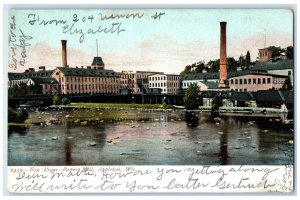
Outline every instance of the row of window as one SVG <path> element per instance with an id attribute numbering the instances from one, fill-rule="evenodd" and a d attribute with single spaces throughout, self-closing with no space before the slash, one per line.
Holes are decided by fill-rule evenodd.
<path id="1" fill-rule="evenodd" d="M 67 84 L 65 88 L 65 85 L 62 85 L 62 89 L 63 91 L 66 87 L 67 90 L 74 90 L 72 89 L 77 90 L 77 89 L 80 90 L 89 90 L 87 89 L 91 90 L 93 89 L 94 90 L 106 89 L 108 88 L 117 89 L 120 87 L 117 85 L 99 85 L 101 84 L 95 85 L 97 84 L 93 85 L 87 85 Z"/>
<path id="2" fill-rule="evenodd" d="M 193 81 L 195 82 L 185 82 L 181 83 L 183 84 L 183 87 L 188 87 L 193 84 L 197 83 L 197 81 Z"/>
<path id="3" fill-rule="evenodd" d="M 96 78 L 86 77 L 66 77 L 66 82 L 85 82 L 83 81 L 88 82 L 86 81 L 93 82 L 104 82 L 108 81 L 113 82 L 118 82 L 118 78 L 114 77 L 100 77 Z M 64 77 L 61 77 L 61 82 L 64 82 Z"/>
<path id="4" fill-rule="evenodd" d="M 168 90 L 164 89 L 161 91 L 165 93 L 167 91 L 169 93 L 176 93 L 177 89 L 166 89 Z"/>
<path id="5" fill-rule="evenodd" d="M 121 80 L 120 83 L 123 84 L 134 84 L 134 79 L 130 79 L 126 80 Z"/>
<path id="6" fill-rule="evenodd" d="M 169 83 L 164 82 L 162 83 L 149 83 L 149 86 L 152 87 L 167 87 L 165 86 L 170 87 L 178 87 L 179 85 L 179 83 L 177 82 L 167 82 Z"/>
<path id="7" fill-rule="evenodd" d="M 18 75 L 14 75 L 14 78 L 19 78 L 34 77 L 48 77 L 52 74 L 50 73 L 41 73 L 27 74 L 23 74 L 25 73 Z"/>
<path id="8" fill-rule="evenodd" d="M 167 80 L 165 79 L 170 80 L 180 80 L 180 76 L 155 76 L 153 77 L 149 77 L 149 80 L 152 81 Z"/>
<path id="9" fill-rule="evenodd" d="M 233 84 L 237 85 L 240 84 L 238 85 L 245 84 L 271 84 L 271 78 L 259 78 L 255 79 L 257 78 L 250 79 L 252 78 L 246 79 L 239 79 L 235 78 L 237 79 L 231 79 L 230 82 L 231 85 L 235 85 Z"/>
<path id="10" fill-rule="evenodd" d="M 134 78 L 134 74 L 123 74 L 122 73 L 121 78 L 126 79 L 133 79 Z"/>
<path id="11" fill-rule="evenodd" d="M 58 86 L 57 88 L 58 85 L 54 85 L 50 84 L 50 85 L 45 84 L 44 86 L 46 90 L 49 88 L 49 89 L 53 89 L 57 90 Z M 48 86 L 49 86 L 50 87 L 48 87 Z"/>
<path id="12" fill-rule="evenodd" d="M 238 91 L 242 92 L 242 91 L 246 92 L 248 90 L 246 89 L 231 89 L 231 91 Z"/>
<path id="13" fill-rule="evenodd" d="M 119 93 L 119 90 L 112 90 L 114 91 L 110 90 L 105 90 L 100 92 L 98 91 L 91 92 L 94 94 L 99 94 L 108 93 L 112 93 L 116 94 Z M 86 91 L 78 91 L 80 92 L 72 91 L 65 91 L 67 92 L 63 92 L 63 94 L 90 94 L 90 92 Z"/>
<path id="14" fill-rule="evenodd" d="M 268 54 L 268 52 L 266 51 L 264 52 L 260 52 L 260 57 L 267 56 Z"/>

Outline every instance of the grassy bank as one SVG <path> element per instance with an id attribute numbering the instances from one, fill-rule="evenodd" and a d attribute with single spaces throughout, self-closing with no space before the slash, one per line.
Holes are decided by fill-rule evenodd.
<path id="1" fill-rule="evenodd" d="M 74 107 L 89 108 L 133 108 L 150 109 L 169 109 L 173 107 L 169 105 L 159 104 L 130 104 L 112 103 L 72 103 L 68 106 Z"/>
<path id="2" fill-rule="evenodd" d="M 18 123 L 10 122 L 12 123 L 8 123 L 8 126 L 22 127 L 24 127 L 25 125 L 25 127 L 33 125 L 30 123 Z"/>

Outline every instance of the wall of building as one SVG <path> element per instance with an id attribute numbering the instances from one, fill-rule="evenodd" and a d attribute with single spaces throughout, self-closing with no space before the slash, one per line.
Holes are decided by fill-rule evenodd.
<path id="1" fill-rule="evenodd" d="M 157 75 L 152 75 L 148 77 L 149 84 L 149 88 L 159 88 L 162 90 L 162 94 L 177 94 L 180 87 L 180 75 L 171 75 L 159 74 L 155 74 Z"/>
<path id="2" fill-rule="evenodd" d="M 60 89 L 60 93 L 65 94 L 76 94 L 97 93 L 112 93 L 117 94 L 119 93 L 120 85 L 120 77 L 118 76 L 97 76 L 93 77 L 87 76 L 66 76 L 57 69 L 53 72 L 52 77 L 54 78 L 59 82 L 61 86 Z"/>
<path id="3" fill-rule="evenodd" d="M 51 95 L 58 94 L 59 85 L 57 84 L 41 84 L 42 88 L 42 93 L 46 95 Z"/>
<path id="4" fill-rule="evenodd" d="M 282 88 L 283 85 L 286 78 L 276 77 L 265 75 L 254 75 L 250 74 L 250 75 L 241 76 L 237 77 L 233 77 L 229 79 L 229 84 L 231 92 L 232 91 L 251 91 L 268 90 L 274 88 L 274 89 L 278 89 Z"/>
<path id="5" fill-rule="evenodd" d="M 271 74 L 280 75 L 289 76 L 292 84 L 293 86 L 293 78 L 294 72 L 293 74 L 293 69 L 282 69 L 278 70 L 268 70 L 268 73 Z"/>

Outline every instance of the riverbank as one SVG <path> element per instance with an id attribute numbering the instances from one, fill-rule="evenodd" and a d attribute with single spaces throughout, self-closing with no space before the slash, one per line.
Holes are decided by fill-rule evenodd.
<path id="1" fill-rule="evenodd" d="M 171 105 L 163 104 L 131 104 L 113 103 L 72 103 L 68 105 L 65 107 L 83 108 L 132 108 L 149 109 L 168 109 L 175 108 Z"/>

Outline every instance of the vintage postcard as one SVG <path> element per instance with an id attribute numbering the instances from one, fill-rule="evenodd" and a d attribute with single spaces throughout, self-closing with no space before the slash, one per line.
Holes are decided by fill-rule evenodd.
<path id="1" fill-rule="evenodd" d="M 257 193 L 277 192 L 292 193 L 294 189 L 294 67 L 294 10 L 285 8 L 241 9 L 202 9 L 167 9 L 163 8 L 135 9 L 116 8 L 66 9 L 10 8 L 7 12 L 8 52 L 6 81 L 8 102 L 7 111 L 7 155 L 8 175 L 7 188 L 10 193 L 172 193 L 250 192 Z"/>

